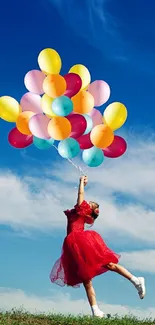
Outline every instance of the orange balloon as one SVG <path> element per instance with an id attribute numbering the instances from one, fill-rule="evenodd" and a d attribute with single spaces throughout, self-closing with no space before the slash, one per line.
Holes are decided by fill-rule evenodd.
<path id="1" fill-rule="evenodd" d="M 94 97 L 88 92 L 84 90 L 83 90 L 78 93 L 78 94 L 73 97 L 72 96 L 72 101 L 74 106 L 73 108 L 74 112 L 81 114 L 86 114 L 92 111 L 92 110 L 94 106 Z"/>
<path id="2" fill-rule="evenodd" d="M 22 134 L 26 135 L 30 135 L 32 134 L 29 128 L 29 120 L 32 119 L 30 118 L 36 114 L 34 112 L 26 111 L 21 113 L 20 114 L 16 122 L 16 126 L 17 128 Z"/>
<path id="3" fill-rule="evenodd" d="M 53 117 L 51 121 L 49 122 L 48 127 L 48 132 L 51 138 L 55 139 L 53 140 L 59 140 L 57 141 L 63 140 L 69 137 L 71 132 L 71 125 L 68 119 L 64 117 Z"/>
<path id="4" fill-rule="evenodd" d="M 48 75 L 45 79 L 43 83 L 43 89 L 44 91 L 49 97 L 54 98 L 61 96 L 65 93 L 67 86 L 65 79 L 60 75 L 58 74 L 51 74 L 53 75 Z"/>
<path id="5" fill-rule="evenodd" d="M 102 124 L 103 125 L 98 125 L 93 128 L 90 135 L 91 142 L 92 142 L 95 147 L 102 149 L 107 148 L 113 142 L 114 138 L 114 134 L 112 130 L 109 126 Z"/>

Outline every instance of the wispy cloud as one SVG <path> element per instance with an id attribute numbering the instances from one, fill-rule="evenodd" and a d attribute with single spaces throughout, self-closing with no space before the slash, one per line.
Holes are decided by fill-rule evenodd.
<path id="1" fill-rule="evenodd" d="M 134 4 L 131 0 L 127 6 L 122 6 L 118 0 L 114 2 L 105 0 L 83 0 L 82 2 L 78 1 L 69 0 L 66 2 L 63 0 L 46 0 L 47 2 L 40 0 L 45 8 L 48 3 L 55 7 L 66 24 L 80 37 L 93 47 L 101 52 L 104 57 L 108 60 L 119 61 L 124 64 L 128 63 L 127 68 L 131 66 L 150 75 L 154 75 L 154 60 L 152 46 L 148 47 L 148 39 L 152 34 L 152 25 L 149 26 L 149 19 L 147 24 L 148 30 L 148 34 L 146 34 L 146 30 L 144 22 L 144 18 L 143 14 L 147 11 L 147 4 L 139 2 L 138 23 L 137 20 L 137 16 L 133 15 L 132 19 L 129 20 L 129 12 L 133 11 Z M 143 35 L 143 39 L 141 41 L 141 35 Z M 149 43 L 152 44 L 154 37 L 152 37 L 152 42 Z M 149 18 L 149 11 L 148 16 Z"/>
<path id="2" fill-rule="evenodd" d="M 78 1 L 68 0 L 66 3 L 62 0 L 47 0 L 51 5 L 55 7 L 61 16 L 64 20 L 77 35 L 86 40 L 89 45 L 90 43 L 92 47 L 96 48 L 100 51 L 105 54 L 110 58 L 119 57 L 123 55 L 123 45 L 120 38 L 119 28 L 119 23 L 116 17 L 114 18 L 110 13 L 107 8 L 107 0 L 83 0 L 82 2 Z M 45 0 L 43 5 L 46 6 Z"/>

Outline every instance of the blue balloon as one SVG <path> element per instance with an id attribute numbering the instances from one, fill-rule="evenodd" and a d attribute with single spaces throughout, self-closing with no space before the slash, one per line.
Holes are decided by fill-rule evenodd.
<path id="1" fill-rule="evenodd" d="M 38 149 L 43 150 L 49 149 L 54 143 L 54 140 L 52 138 L 48 139 L 41 139 L 34 136 L 33 139 L 33 143 Z"/>
<path id="2" fill-rule="evenodd" d="M 63 139 L 60 143 L 59 141 L 58 147 L 58 151 L 61 157 L 62 155 L 62 157 L 67 159 L 71 159 L 75 157 L 79 154 L 80 150 L 80 146 L 78 142 L 74 139 L 72 138 L 68 138 L 64 140 Z"/>
<path id="3" fill-rule="evenodd" d="M 53 100 L 52 105 L 52 111 L 58 116 L 66 116 L 70 114 L 73 110 L 73 103 L 71 99 L 66 96 L 61 96 Z"/>
<path id="4" fill-rule="evenodd" d="M 93 127 L 93 123 L 92 119 L 89 115 L 85 114 L 83 114 L 84 118 L 86 119 L 87 125 L 86 129 L 83 135 L 90 133 L 90 131 L 91 131 Z"/>
<path id="5" fill-rule="evenodd" d="M 98 148 L 94 147 L 92 147 L 92 148 L 84 150 L 82 156 L 84 163 L 90 167 L 97 167 L 102 164 L 102 163 L 104 159 L 104 154 L 102 150 Z"/>

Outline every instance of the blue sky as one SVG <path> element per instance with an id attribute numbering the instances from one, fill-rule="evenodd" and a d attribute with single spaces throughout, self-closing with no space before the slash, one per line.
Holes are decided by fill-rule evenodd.
<path id="1" fill-rule="evenodd" d="M 154 42 L 155 33 L 154 16 L 155 4 L 151 0 L 148 6 L 145 1 L 101 0 L 70 0 L 66 2 L 62 0 L 15 1 L 7 0 L 2 4 L 0 25 L 1 35 L 0 68 L 0 95 L 9 95 L 19 100 L 26 91 L 23 80 L 27 71 L 37 68 L 37 56 L 42 49 L 48 47 L 55 48 L 61 56 L 63 63 L 61 74 L 66 73 L 73 64 L 80 63 L 85 64 L 91 72 L 92 80 L 102 79 L 108 82 L 111 88 L 111 96 L 108 102 L 121 101 L 126 105 L 129 113 L 127 122 L 120 132 L 126 137 L 129 145 L 128 153 L 122 159 L 111 161 L 107 160 L 101 168 L 97 168 L 93 173 L 89 169 L 90 184 L 88 188 L 88 196 L 99 200 L 103 209 L 103 216 L 96 224 L 95 229 L 100 231 L 112 249 L 122 253 L 122 261 L 133 273 L 146 275 L 148 290 L 146 298 L 143 302 L 139 301 L 136 293 L 130 283 L 111 273 L 109 273 L 94 280 L 99 302 L 106 312 L 124 312 L 131 311 L 140 316 L 151 314 L 155 316 L 153 305 L 155 262 L 155 243 L 154 236 L 155 226 L 154 183 L 155 179 L 154 164 L 154 135 L 155 131 L 154 110 L 155 63 L 154 58 L 155 47 Z M 53 308 L 61 312 L 57 299 L 65 301 L 67 312 L 71 309 L 76 313 L 80 311 L 89 312 L 83 289 L 60 288 L 50 284 L 49 279 L 50 268 L 60 254 L 62 241 L 65 234 L 65 218 L 62 213 L 63 209 L 74 204 L 76 197 L 76 183 L 79 175 L 72 167 L 58 156 L 54 149 L 42 153 L 33 147 L 21 152 L 10 147 L 7 140 L 7 135 L 12 125 L 1 120 L 0 125 L 1 146 L 0 197 L 1 206 L 0 221 L 1 235 L 0 239 L 1 255 L 0 278 L 1 276 L 0 305 L 5 309 L 21 303 L 28 309 L 32 307 L 46 311 Z"/>

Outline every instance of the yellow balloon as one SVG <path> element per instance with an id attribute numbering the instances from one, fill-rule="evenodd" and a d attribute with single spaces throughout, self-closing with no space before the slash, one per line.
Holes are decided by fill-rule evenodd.
<path id="1" fill-rule="evenodd" d="M 4 120 L 8 122 L 16 122 L 19 115 L 21 111 L 21 108 L 18 102 L 13 98 L 9 96 L 4 96 L 0 97 L 0 117 Z"/>
<path id="2" fill-rule="evenodd" d="M 50 118 L 57 116 L 52 110 L 52 103 L 54 99 L 50 97 L 46 94 L 44 94 L 41 99 L 41 106 L 44 113 Z"/>
<path id="3" fill-rule="evenodd" d="M 91 81 L 91 77 L 89 71 L 85 66 L 81 64 L 76 64 L 78 65 L 75 65 L 72 67 L 71 68 L 69 71 L 69 73 L 74 73 L 79 75 L 82 81 L 82 85 L 81 90 L 83 90 L 87 89 Z"/>
<path id="4" fill-rule="evenodd" d="M 59 55 L 55 50 L 50 48 L 45 48 L 47 49 L 42 50 L 39 55 L 38 58 L 38 63 L 40 68 L 46 75 L 51 74 L 59 74 L 59 73 L 61 69 L 62 63 L 61 59 Z"/>
<path id="5" fill-rule="evenodd" d="M 123 103 L 118 102 L 114 102 L 112 103 L 106 107 L 106 108 L 103 115 L 103 119 L 104 123 L 108 125 L 113 131 L 119 129 L 125 122 L 127 118 L 127 110 Z"/>

